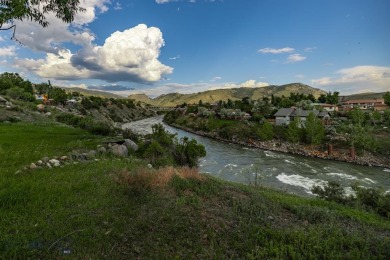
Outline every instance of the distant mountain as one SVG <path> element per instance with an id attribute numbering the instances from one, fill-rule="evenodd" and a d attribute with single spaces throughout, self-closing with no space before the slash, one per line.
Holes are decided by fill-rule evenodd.
<path id="1" fill-rule="evenodd" d="M 340 101 L 344 101 L 360 99 L 379 99 L 383 98 L 383 95 L 387 92 L 373 93 L 367 92 L 369 93 L 351 94 L 353 95 L 340 96 Z"/>
<path id="2" fill-rule="evenodd" d="M 228 99 L 235 100 L 240 100 L 245 97 L 249 97 L 250 99 L 255 100 L 265 97 L 271 97 L 272 93 L 275 96 L 289 96 L 291 92 L 307 94 L 312 94 L 317 98 L 322 94 L 326 94 L 325 91 L 311 87 L 307 85 L 299 83 L 293 83 L 279 86 L 271 86 L 255 88 L 244 88 L 222 89 L 211 90 L 190 94 L 173 93 L 162 95 L 154 99 L 150 98 L 144 94 L 130 95 L 128 98 L 143 102 L 153 106 L 166 107 L 171 107 L 185 103 L 190 104 L 198 103 L 199 101 L 213 103 L 220 100 L 227 101 Z"/>
<path id="3" fill-rule="evenodd" d="M 125 97 L 111 93 L 102 91 L 97 91 L 81 88 L 75 87 L 71 87 L 73 88 L 62 88 L 67 92 L 78 92 L 84 95 L 85 96 L 96 96 L 106 98 L 124 99 Z"/>

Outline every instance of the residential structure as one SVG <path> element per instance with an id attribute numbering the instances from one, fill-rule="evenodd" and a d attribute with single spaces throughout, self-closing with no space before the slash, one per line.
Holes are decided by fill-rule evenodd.
<path id="1" fill-rule="evenodd" d="M 313 114 L 322 120 L 324 124 L 329 124 L 330 122 L 330 115 L 328 111 L 310 110 L 306 110 L 299 108 L 281 108 L 274 114 L 275 120 L 275 125 L 289 125 L 289 123 L 299 117 L 301 121 L 301 125 L 304 125 L 308 116 L 309 116 L 311 112 Z"/>
<path id="2" fill-rule="evenodd" d="M 363 110 L 370 109 L 374 109 L 376 105 L 377 106 L 381 105 L 385 105 L 384 100 L 383 98 L 377 98 L 373 99 L 359 99 L 344 101 L 342 104 L 344 110 L 350 110 L 356 107 L 361 109 Z"/>

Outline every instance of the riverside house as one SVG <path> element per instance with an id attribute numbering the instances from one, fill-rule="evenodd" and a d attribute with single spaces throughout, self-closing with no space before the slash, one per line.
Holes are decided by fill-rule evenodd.
<path id="1" fill-rule="evenodd" d="M 304 125 L 306 120 L 310 113 L 312 113 L 316 116 L 321 119 L 324 124 L 329 124 L 330 120 L 330 115 L 328 111 L 309 110 L 305 110 L 300 108 L 281 108 L 274 114 L 275 120 L 275 125 L 287 125 L 296 118 L 300 118 L 301 122 L 301 125 Z"/>

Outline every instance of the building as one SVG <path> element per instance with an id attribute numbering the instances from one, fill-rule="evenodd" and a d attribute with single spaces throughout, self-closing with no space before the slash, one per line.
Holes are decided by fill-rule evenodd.
<path id="1" fill-rule="evenodd" d="M 376 98 L 374 99 L 359 99 L 344 101 L 342 104 L 344 110 L 350 110 L 354 108 L 359 108 L 363 110 L 372 109 L 376 108 L 374 107 L 376 106 L 385 104 L 383 98 Z"/>
<path id="2" fill-rule="evenodd" d="M 281 108 L 274 114 L 275 120 L 275 125 L 289 125 L 289 123 L 299 117 L 301 121 L 301 125 L 304 125 L 308 116 L 312 113 L 313 114 L 322 120 L 324 124 L 328 125 L 330 122 L 330 115 L 328 111 L 310 110 L 306 110 L 299 108 Z"/>
<path id="3" fill-rule="evenodd" d="M 338 105 L 334 104 L 320 103 L 313 103 L 310 105 L 319 110 L 323 109 L 322 110 L 330 112 L 337 112 L 338 110 Z"/>

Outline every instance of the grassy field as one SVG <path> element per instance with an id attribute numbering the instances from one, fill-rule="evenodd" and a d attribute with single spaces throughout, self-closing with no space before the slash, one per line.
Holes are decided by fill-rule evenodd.
<path id="1" fill-rule="evenodd" d="M 286 258 L 291 259 L 312 258 L 333 259 L 337 258 L 352 259 L 390 259 L 390 221 L 375 214 L 319 200 L 302 198 L 263 188 L 257 188 L 226 182 L 198 174 L 194 170 L 166 168 L 158 170 L 146 169 L 143 162 L 132 157 L 122 159 L 103 157 L 98 161 L 50 169 L 40 169 L 15 175 L 16 171 L 45 156 L 62 156 L 73 150 L 94 148 L 103 139 L 81 130 L 51 125 L 32 125 L 18 123 L 0 125 L 0 259 L 25 258 L 108 258 L 119 259 L 152 258 L 164 259 L 181 258 L 201 259 L 206 258 L 247 258 L 251 259 Z"/>

